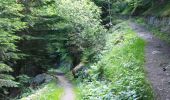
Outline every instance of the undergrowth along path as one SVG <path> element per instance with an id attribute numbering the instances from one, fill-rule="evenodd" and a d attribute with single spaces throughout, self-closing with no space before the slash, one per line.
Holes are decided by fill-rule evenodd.
<path id="1" fill-rule="evenodd" d="M 147 42 L 146 44 L 145 51 L 146 67 L 145 67 L 149 81 L 150 81 L 155 94 L 155 100 L 170 100 L 170 45 L 163 41 L 157 38 L 143 26 L 137 24 L 132 22 L 130 22 L 130 26 L 136 31 L 139 36 Z"/>
<path id="2" fill-rule="evenodd" d="M 74 93 L 72 84 L 65 78 L 64 74 L 57 74 L 57 77 L 59 81 L 59 84 L 63 87 L 64 91 L 63 95 L 61 96 L 61 100 L 75 100 L 75 93 Z"/>

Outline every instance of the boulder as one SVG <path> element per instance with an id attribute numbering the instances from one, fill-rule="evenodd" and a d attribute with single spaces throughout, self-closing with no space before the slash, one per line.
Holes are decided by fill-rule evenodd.
<path id="1" fill-rule="evenodd" d="M 41 74 L 40 74 L 35 77 L 31 80 L 30 84 L 39 85 L 43 83 L 47 83 L 51 81 L 53 78 L 53 77 L 45 73 Z"/>

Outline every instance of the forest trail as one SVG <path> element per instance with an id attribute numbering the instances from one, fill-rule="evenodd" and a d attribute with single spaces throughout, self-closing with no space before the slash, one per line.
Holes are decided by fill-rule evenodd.
<path id="1" fill-rule="evenodd" d="M 152 36 L 154 35 L 150 32 L 144 27 L 132 22 L 130 22 L 130 26 L 137 32 L 137 34 L 147 42 L 145 49 L 145 55 L 146 65 L 145 69 L 147 73 L 148 78 L 150 81 L 154 91 L 155 95 L 155 100 L 170 100 L 170 44 L 169 46 L 166 42 L 162 41 L 154 36 Z"/>
<path id="2" fill-rule="evenodd" d="M 64 93 L 61 98 L 60 100 L 75 100 L 75 94 L 74 93 L 72 84 L 67 80 L 63 74 L 57 74 L 57 77 L 59 81 L 59 84 L 63 87 L 64 91 Z"/>

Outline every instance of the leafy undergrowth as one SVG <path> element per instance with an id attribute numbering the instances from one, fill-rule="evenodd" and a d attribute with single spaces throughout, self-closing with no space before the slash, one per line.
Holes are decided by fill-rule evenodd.
<path id="1" fill-rule="evenodd" d="M 160 4 L 155 4 L 146 11 L 143 15 L 159 16 L 164 17 L 170 16 L 170 1 L 168 0 L 166 1 L 164 1 L 166 2 L 162 4 L 158 3 Z"/>
<path id="2" fill-rule="evenodd" d="M 83 80 L 80 78 L 78 82 L 79 90 L 81 90 L 79 94 L 81 99 L 79 100 L 153 100 L 153 93 L 149 83 L 148 82 L 146 78 L 144 68 L 143 69 L 144 63 L 144 48 L 145 44 L 144 40 L 140 39 L 133 30 L 129 27 L 127 22 L 123 22 L 113 27 L 110 34 L 107 37 L 107 42 L 105 50 L 99 55 L 100 59 L 96 64 L 92 64 L 90 69 L 88 70 L 89 76 Z"/>
<path id="3" fill-rule="evenodd" d="M 38 90 L 33 94 L 27 97 L 22 98 L 21 100 L 60 100 L 60 98 L 63 92 L 63 89 L 58 86 L 56 81 L 53 81 L 47 84 L 42 88 Z"/>
<path id="4" fill-rule="evenodd" d="M 134 21 L 141 25 L 144 25 L 142 26 L 146 25 L 146 23 L 144 19 L 145 18 L 140 17 L 136 17 Z"/>

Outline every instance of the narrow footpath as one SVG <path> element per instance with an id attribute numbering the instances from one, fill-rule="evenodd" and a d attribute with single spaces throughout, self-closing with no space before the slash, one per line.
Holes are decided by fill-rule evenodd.
<path id="1" fill-rule="evenodd" d="M 148 78 L 150 81 L 155 94 L 155 100 L 170 100 L 170 44 L 169 46 L 166 42 L 162 41 L 154 36 L 151 32 L 149 32 L 146 28 L 135 23 L 131 22 L 130 25 L 138 34 L 138 35 L 146 41 L 145 54 L 146 65 L 145 69 L 147 73 Z"/>
<path id="2" fill-rule="evenodd" d="M 59 79 L 59 84 L 63 87 L 64 91 L 64 93 L 61 98 L 61 100 L 75 100 L 75 94 L 74 93 L 72 84 L 65 78 L 63 74 L 59 74 L 58 76 L 57 74 L 58 81 Z"/>

